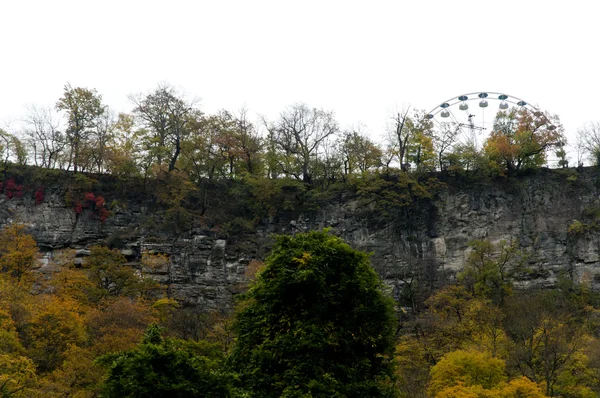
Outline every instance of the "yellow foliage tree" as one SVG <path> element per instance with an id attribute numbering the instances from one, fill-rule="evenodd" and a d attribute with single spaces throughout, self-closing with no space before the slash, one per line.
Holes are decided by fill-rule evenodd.
<path id="1" fill-rule="evenodd" d="M 456 386 L 462 383 L 465 387 L 474 386 L 480 386 L 486 389 L 490 389 L 506 379 L 504 372 L 505 365 L 504 361 L 484 353 L 461 350 L 459 350 L 446 354 L 431 370 L 431 379 L 428 390 L 431 395 L 434 396 L 448 387 Z"/>
<path id="2" fill-rule="evenodd" d="M 540 398 L 545 396 L 538 385 L 526 377 L 522 377 L 506 382 L 506 376 L 504 372 L 505 362 L 499 359 L 490 357 L 488 354 L 469 351 L 458 350 L 448 354 L 437 364 L 431 370 L 431 380 L 428 391 L 430 395 L 439 398 Z"/>
<path id="3" fill-rule="evenodd" d="M 80 311 L 79 304 L 73 300 L 63 299 L 53 295 L 48 295 L 40 298 L 37 304 L 38 307 L 24 327 L 24 345 L 28 349 L 29 357 L 33 359 L 41 373 L 52 371 L 63 362 L 65 352 L 69 346 L 83 344 L 87 339 L 84 318 Z"/>
<path id="4" fill-rule="evenodd" d="M 0 397 L 25 397 L 25 388 L 34 384 L 36 380 L 35 365 L 31 360 L 23 356 L 18 356 L 6 354 L 0 354 Z"/>
<path id="5" fill-rule="evenodd" d="M 546 396 L 540 389 L 538 385 L 523 375 L 522 377 L 513 379 L 508 383 L 502 383 L 497 389 L 497 396 L 501 398 L 541 398 Z"/>
<path id="6" fill-rule="evenodd" d="M 21 283 L 29 273 L 36 263 L 38 252 L 37 244 L 31 235 L 25 234 L 25 226 L 22 224 L 11 224 L 3 229 L 0 233 L 0 268 L 3 272 L 7 273 L 16 278 L 17 282 Z"/>

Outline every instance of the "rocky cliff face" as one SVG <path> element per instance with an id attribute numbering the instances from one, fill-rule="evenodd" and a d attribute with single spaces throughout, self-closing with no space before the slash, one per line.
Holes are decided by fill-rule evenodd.
<path id="1" fill-rule="evenodd" d="M 318 212 L 261 225 L 254 234 L 225 238 L 216 233 L 198 229 L 179 236 L 151 231 L 143 221 L 152 216 L 144 205 L 133 203 L 111 209 L 112 216 L 103 224 L 85 212 L 78 215 L 64 204 L 63 195 L 58 189 L 47 194 L 44 203 L 36 205 L 28 198 L 12 199 L 0 198 L 0 223 L 21 222 L 26 224 L 43 251 L 46 263 L 59 248 L 75 248 L 83 256 L 92 244 L 110 244 L 120 248 L 134 266 L 138 266 L 142 253 L 163 253 L 169 255 L 170 263 L 155 271 L 153 277 L 167 285 L 172 296 L 184 302 L 206 310 L 231 308 L 233 297 L 245 281 L 245 269 L 252 259 L 262 260 L 268 251 L 273 233 L 290 233 L 329 226 L 355 247 L 372 253 L 373 266 L 390 286 L 398 291 L 410 276 L 417 274 L 429 284 L 442 283 L 461 269 L 470 249 L 467 243 L 476 239 L 488 239 L 492 242 L 517 240 L 522 250 L 529 254 L 529 268 L 534 271 L 518 282 L 522 286 L 552 286 L 560 273 L 600 290 L 600 234 L 595 225 L 600 212 L 600 199 L 597 186 L 600 176 L 596 168 L 581 170 L 541 171 L 537 174 L 509 181 L 490 183 L 468 183 L 452 179 L 433 202 L 416 206 L 383 222 L 373 223 L 368 209 L 360 208 L 355 198 L 349 197 L 330 204 Z M 581 220 L 583 227 L 569 233 L 568 229 L 574 220 Z"/>

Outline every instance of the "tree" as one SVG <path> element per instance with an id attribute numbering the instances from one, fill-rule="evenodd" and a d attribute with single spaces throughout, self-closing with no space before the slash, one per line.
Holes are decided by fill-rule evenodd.
<path id="1" fill-rule="evenodd" d="M 88 271 L 89 280 L 96 286 L 96 300 L 110 296 L 135 296 L 139 293 L 138 286 L 140 280 L 135 274 L 133 269 L 125 265 L 126 261 L 125 257 L 116 249 L 112 250 L 103 246 L 93 246 L 90 250 L 90 255 L 86 260 L 85 267 Z"/>
<path id="2" fill-rule="evenodd" d="M 557 296 L 557 292 L 546 291 L 525 293 L 517 297 L 512 297 L 507 300 L 505 312 L 510 315 L 505 318 L 505 330 L 511 341 L 508 354 L 509 362 L 518 372 L 536 382 L 544 382 L 546 387 L 546 394 L 552 397 L 559 386 L 559 378 L 564 371 L 570 368 L 577 359 L 583 345 L 584 339 L 583 330 L 584 324 L 571 304 Z"/>
<path id="3" fill-rule="evenodd" d="M 123 113 L 119 113 L 115 121 L 111 124 L 110 128 L 111 132 L 108 143 L 106 165 L 108 172 L 121 178 L 126 178 L 139 175 L 143 169 L 144 175 L 148 175 L 148 170 L 151 165 L 151 160 L 144 153 L 141 137 L 144 133 L 136 129 L 134 115 Z"/>
<path id="4" fill-rule="evenodd" d="M 421 150 L 425 145 L 427 152 L 428 161 L 434 162 L 433 156 L 433 148 L 431 140 L 431 122 L 425 118 L 423 112 L 419 111 L 415 111 L 413 117 L 409 116 L 410 107 L 396 113 L 392 118 L 392 124 L 389 132 L 392 143 L 391 145 L 392 151 L 396 156 L 402 170 L 408 170 L 411 161 L 419 166 L 421 158 Z"/>
<path id="5" fill-rule="evenodd" d="M 108 369 L 108 374 L 104 386 L 105 397 L 142 397 L 146 398 L 159 397 L 231 397 L 230 386 L 233 376 L 221 370 L 222 352 L 207 344 L 183 342 L 179 340 L 161 337 L 159 326 L 151 325 L 146 331 L 142 342 L 133 350 L 121 353 L 104 356 L 100 360 Z"/>
<path id="6" fill-rule="evenodd" d="M 37 307 L 29 320 L 24 326 L 23 335 L 24 346 L 27 348 L 30 358 L 34 360 L 40 373 L 50 372 L 62 364 L 65 357 L 65 353 L 71 345 L 82 345 L 87 339 L 84 320 L 79 303 L 72 300 L 59 298 L 53 295 L 45 295 L 36 302 Z"/>
<path id="7" fill-rule="evenodd" d="M 354 130 L 345 132 L 342 137 L 341 149 L 344 175 L 351 175 L 357 172 L 364 173 L 372 169 L 375 169 L 381 165 L 381 161 L 382 153 L 381 149 L 366 136 L 359 131 Z"/>
<path id="8" fill-rule="evenodd" d="M 434 142 L 439 170 L 446 170 L 450 166 L 446 152 L 451 149 L 456 143 L 462 127 L 457 123 L 442 123 L 440 130 L 436 134 Z"/>
<path id="9" fill-rule="evenodd" d="M 501 173 L 505 172 L 509 174 L 517 172 L 523 168 L 531 168 L 538 167 L 544 164 L 547 150 L 560 146 L 566 142 L 563 132 L 563 128 L 557 116 L 552 116 L 538 111 L 532 112 L 526 109 L 513 109 L 509 111 L 501 111 L 497 114 L 492 132 L 484 146 L 484 150 L 492 163 Z"/>
<path id="10" fill-rule="evenodd" d="M 431 396 L 435 396 L 446 388 L 459 385 L 463 385 L 467 387 L 474 386 L 480 386 L 485 389 L 491 389 L 506 379 L 504 372 L 505 364 L 502 360 L 495 358 L 483 353 L 459 350 L 446 354 L 431 370 L 431 374 L 432 378 L 428 390 Z"/>
<path id="11" fill-rule="evenodd" d="M 135 106 L 133 112 L 146 130 L 148 134 L 145 141 L 146 146 L 153 159 L 160 165 L 167 162 L 169 171 L 174 170 L 182 149 L 182 145 L 190 132 L 186 125 L 188 121 L 188 115 L 194 111 L 194 101 L 189 101 L 173 87 L 166 83 L 160 83 L 153 92 L 145 96 L 139 95 L 129 97 Z"/>
<path id="12" fill-rule="evenodd" d="M 233 177 L 237 158 L 234 138 L 235 130 L 235 122 L 231 114 L 225 111 L 221 111 L 215 115 L 206 116 L 197 111 L 189 115 L 188 128 L 192 133 L 189 139 L 184 144 L 181 160 L 182 169 L 189 173 L 191 180 L 199 185 L 204 181 L 211 181 L 219 177 Z"/>
<path id="13" fill-rule="evenodd" d="M 577 130 L 577 136 L 581 146 L 583 150 L 593 162 L 596 165 L 600 165 L 600 122 L 596 121 L 592 121 L 583 126 Z"/>
<path id="14" fill-rule="evenodd" d="M 276 159 L 278 166 L 283 173 L 294 177 L 308 184 L 312 183 L 315 172 L 314 165 L 327 138 L 338 132 L 338 126 L 333 113 L 322 109 L 310 108 L 304 104 L 296 104 L 287 108 L 282 112 L 276 122 L 266 126 L 269 132 L 270 139 L 275 145 L 280 156 Z"/>
<path id="15" fill-rule="evenodd" d="M 415 165 L 416 171 L 434 171 L 436 164 L 436 156 L 433 143 L 433 137 L 428 129 L 421 129 L 414 134 L 413 141 L 409 147 L 409 151 L 406 157 L 406 160 Z"/>
<path id="16" fill-rule="evenodd" d="M 232 367 L 240 373 L 245 387 L 260 397 L 299 396 L 333 396 L 364 397 L 390 396 L 389 383 L 392 372 L 390 358 L 393 345 L 394 318 L 392 300 L 382 292 L 382 285 L 375 271 L 370 267 L 367 254 L 353 249 L 341 240 L 325 231 L 314 231 L 293 236 L 279 236 L 272 252 L 266 261 L 266 265 L 241 305 L 234 324 L 237 339 L 230 358 Z"/>
<path id="17" fill-rule="evenodd" d="M 509 244 L 505 241 L 501 241 L 497 244 L 492 244 L 489 240 L 483 241 L 476 240 L 469 243 L 469 245 L 472 249 L 465 265 L 464 270 L 459 273 L 458 278 L 474 295 L 482 296 L 488 298 L 501 305 L 503 304 L 506 297 L 512 293 L 512 281 L 515 275 L 523 269 L 526 257 L 518 248 L 518 244 L 516 241 Z"/>
<path id="18" fill-rule="evenodd" d="M 33 158 L 35 165 L 45 168 L 54 168 L 63 161 L 62 157 L 64 148 L 67 145 L 65 136 L 59 129 L 60 125 L 51 108 L 42 108 L 31 105 L 28 109 L 28 114 L 24 121 L 26 125 L 25 133 L 27 137 L 27 142 L 29 146 L 33 151 Z"/>
<path id="19" fill-rule="evenodd" d="M 17 283 L 21 283 L 35 265 L 37 260 L 38 252 L 37 244 L 31 235 L 25 234 L 25 226 L 22 224 L 11 224 L 3 229 L 0 234 L 0 268 L 3 272 L 7 272 L 17 280 Z"/>
<path id="20" fill-rule="evenodd" d="M 73 171 L 77 172 L 81 157 L 80 152 L 83 146 L 87 144 L 86 140 L 97 125 L 98 119 L 105 111 L 105 107 L 102 103 L 102 96 L 97 93 L 95 89 L 90 89 L 78 87 L 73 88 L 69 82 L 64 88 L 63 96 L 56 102 L 56 109 L 60 111 L 65 111 L 67 118 L 67 122 L 66 137 L 70 147 L 69 162 L 69 166 L 73 163 Z"/>
<path id="21" fill-rule="evenodd" d="M 25 164 L 27 159 L 27 153 L 24 145 L 16 136 L 0 129 L 0 164 L 2 171 L 6 171 L 10 162 L 21 164 Z"/>
<path id="22" fill-rule="evenodd" d="M 251 175 L 259 175 L 262 170 L 262 147 L 263 141 L 258 134 L 256 128 L 248 119 L 248 110 L 245 108 L 241 108 L 238 113 L 235 119 L 236 129 L 236 137 L 238 145 L 238 150 L 241 163 L 240 168 Z"/>
<path id="23" fill-rule="evenodd" d="M 23 356 L 9 355 L 0 353 L 0 397 L 24 397 L 24 389 L 34 384 L 36 380 L 35 365 L 29 358 Z"/>

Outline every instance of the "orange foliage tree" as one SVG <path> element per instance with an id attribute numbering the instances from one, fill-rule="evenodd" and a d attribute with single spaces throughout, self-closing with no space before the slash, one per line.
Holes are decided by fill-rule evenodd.
<path id="1" fill-rule="evenodd" d="M 563 133 L 563 128 L 557 116 L 537 111 L 533 112 L 523 108 L 518 110 L 514 108 L 507 112 L 502 111 L 497 113 L 492 133 L 485 143 L 484 150 L 490 161 L 490 165 L 501 173 L 513 173 L 525 168 L 539 167 L 545 163 L 547 150 L 563 145 L 566 140 Z"/>

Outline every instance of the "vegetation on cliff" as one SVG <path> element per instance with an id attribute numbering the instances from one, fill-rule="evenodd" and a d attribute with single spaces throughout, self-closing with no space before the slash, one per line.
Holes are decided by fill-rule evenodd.
<path id="1" fill-rule="evenodd" d="M 401 296 L 394 305 L 369 264 L 367 255 L 350 248 L 342 240 L 323 231 L 280 237 L 266 263 L 253 262 L 249 287 L 233 315 L 203 313 L 180 307 L 159 284 L 147 279 L 125 264 L 120 252 L 95 246 L 84 263 L 76 263 L 73 251 L 58 253 L 42 270 L 33 262 L 23 269 L 21 256 L 14 256 L 12 240 L 31 243 L 32 239 L 16 224 L 1 231 L 0 256 L 3 266 L 0 278 L 0 391 L 3 396 L 43 397 L 152 396 L 299 396 L 502 397 L 541 396 L 592 397 L 600 393 L 600 295 L 563 278 L 554 290 L 512 290 L 514 279 L 527 272 L 526 257 L 511 244 L 501 243 L 498 253 L 488 241 L 472 242 L 473 252 L 455 283 L 433 290 L 431 295 Z M 166 258 L 145 256 L 144 265 L 162 264 Z M 420 301 L 409 309 L 402 306 L 406 300 Z M 37 257 L 33 245 L 32 250 L 28 261 Z"/>
<path id="2" fill-rule="evenodd" d="M 349 192 L 357 195 L 362 207 L 374 207 L 383 217 L 394 216 L 403 206 L 432 198 L 442 186 L 432 172 L 455 175 L 467 172 L 480 178 L 509 176 L 543 166 L 554 150 L 565 160 L 564 147 L 566 142 L 557 116 L 518 108 L 498 112 L 492 132 L 481 147 L 459 136 L 460 126 L 435 127 L 422 111 L 406 109 L 393 115 L 384 142 L 377 143 L 361 129 L 341 129 L 332 111 L 313 108 L 301 103 L 285 107 L 276 119 L 251 122 L 247 109 L 234 112 L 224 110 L 211 114 L 204 113 L 195 101 L 167 83 L 161 83 L 151 92 L 131 95 L 131 113 L 114 114 L 96 90 L 67 84 L 53 108 L 30 107 L 19 131 L 0 131 L 0 192 L 8 198 L 25 197 L 40 205 L 57 184 L 66 192 L 65 202 L 78 214 L 90 209 L 96 219 L 104 223 L 123 197 L 136 195 L 150 203 L 162 223 L 170 225 L 176 234 L 194 227 L 205 227 L 226 233 L 251 230 L 262 220 L 275 217 L 282 212 L 315 210 L 334 198 Z M 593 139 L 581 147 L 594 154 Z M 34 169 L 24 169 L 21 165 L 34 165 Z M 221 196 L 235 199 L 223 202 Z"/>
<path id="3" fill-rule="evenodd" d="M 398 321 L 393 326 L 392 306 L 365 255 L 350 248 L 338 238 L 320 231 L 280 239 L 233 315 L 200 313 L 173 300 L 163 286 L 143 274 L 148 267 L 162 267 L 169 259 L 144 253 L 137 271 L 117 249 L 119 236 L 107 239 L 106 246 L 94 246 L 82 264 L 69 249 L 55 255 L 43 269 L 37 269 L 38 247 L 21 224 L 6 225 L 0 236 L 0 389 L 2 396 L 54 397 L 143 396 L 301 396 L 503 397 L 538 396 L 591 397 L 600 393 L 600 298 L 592 291 L 562 279 L 554 291 L 521 291 L 513 289 L 515 278 L 528 276 L 527 257 L 515 242 L 472 241 L 470 254 L 456 279 L 441 285 L 432 271 L 430 282 L 408 275 L 394 307 Z M 539 169 L 552 149 L 565 161 L 564 138 L 557 117 L 512 110 L 498 113 L 494 129 L 482 148 L 459 142 L 448 130 L 437 135 L 424 115 L 406 111 L 395 114 L 388 142 L 381 146 L 359 131 L 341 131 L 332 112 L 299 104 L 285 108 L 276 120 L 250 124 L 246 112 L 206 114 L 172 87 L 161 83 L 152 93 L 132 96 L 132 113 L 112 115 L 96 91 L 67 85 L 55 108 L 65 118 L 62 128 L 51 110 L 32 109 L 26 132 L 0 132 L 0 193 L 3 201 L 20 201 L 39 206 L 57 194 L 78 220 L 85 216 L 102 225 L 131 198 L 149 207 L 142 226 L 177 236 L 198 228 L 225 235 L 249 232 L 264 220 L 321 210 L 324 204 L 350 194 L 370 223 L 411 222 L 413 205 L 427 203 L 446 187 L 444 182 L 504 178 Z M 597 214 L 592 208 L 568 228 L 571 237 L 597 229 Z M 577 185 L 577 171 L 565 170 L 564 181 Z M 587 151 L 598 154 L 590 139 Z"/>

